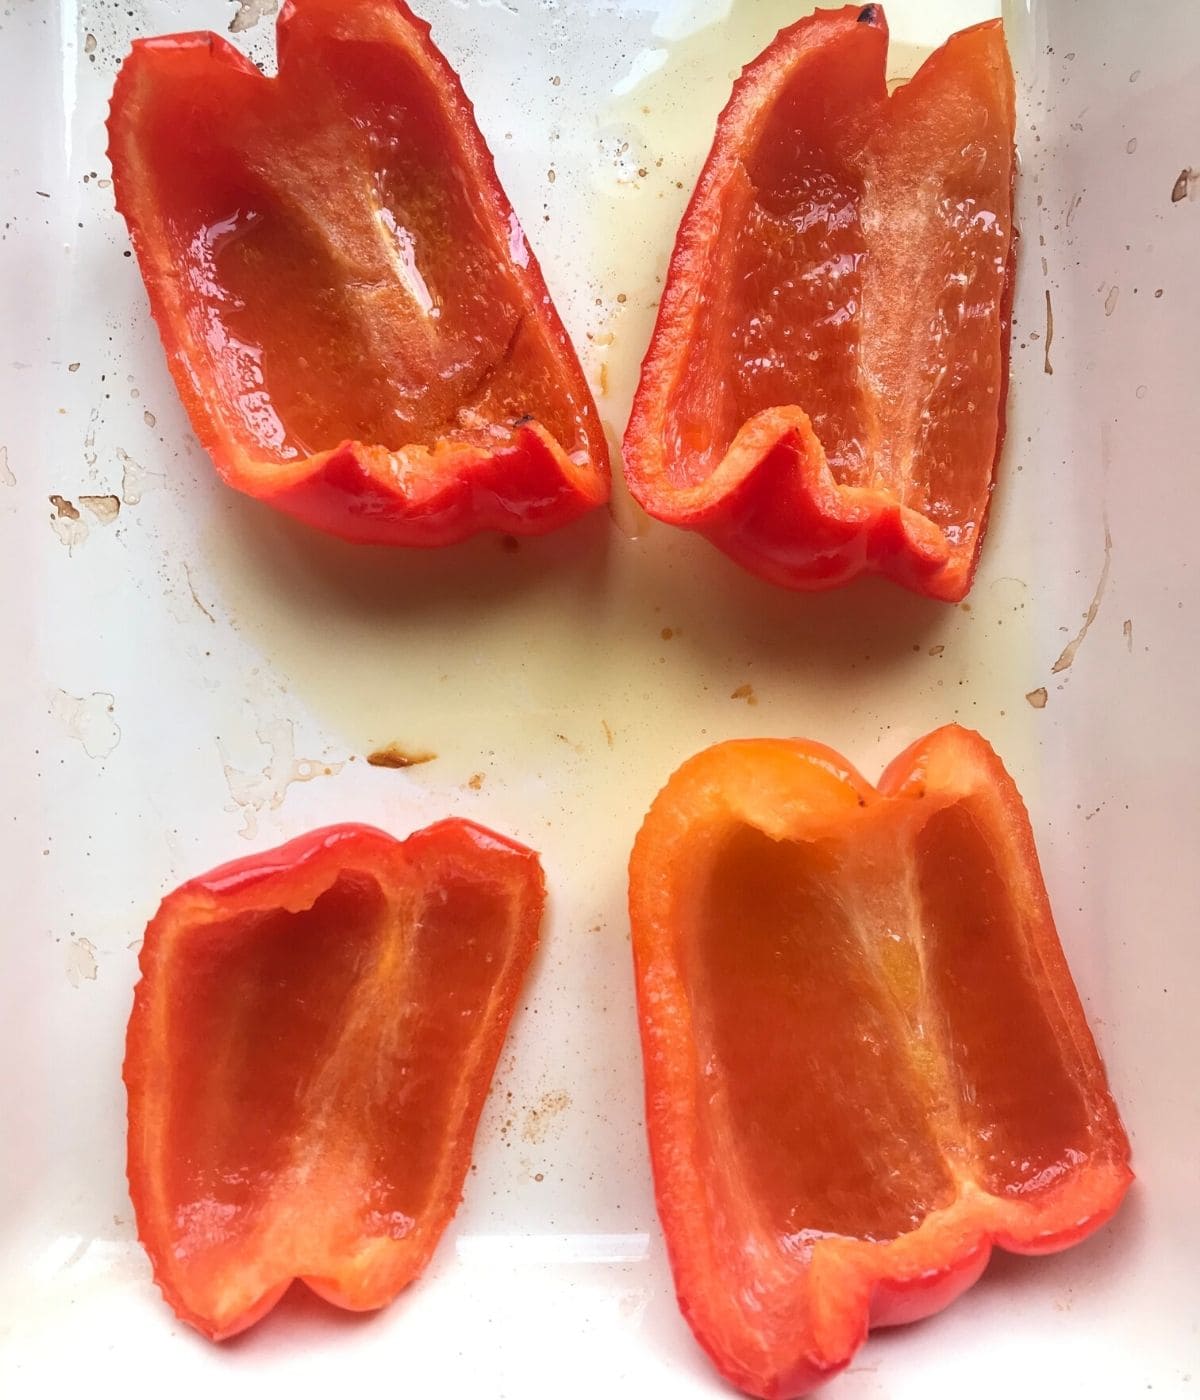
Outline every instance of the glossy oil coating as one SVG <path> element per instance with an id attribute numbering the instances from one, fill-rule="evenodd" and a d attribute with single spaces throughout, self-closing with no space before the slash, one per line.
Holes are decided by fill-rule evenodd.
<path id="1" fill-rule="evenodd" d="M 626 438 L 627 475 L 634 494 L 653 515 L 703 532 L 752 571 L 791 587 L 830 587 L 864 569 L 876 569 L 933 596 L 956 600 L 967 591 L 982 535 L 1003 428 L 1012 268 L 1013 89 L 1001 28 L 990 22 L 953 36 L 890 98 L 886 89 L 887 31 L 880 6 L 820 12 L 782 32 L 737 83 L 680 234 Z"/>
<path id="2" fill-rule="evenodd" d="M 642 828 L 631 862 L 630 902 L 656 1194 L 683 1312 L 723 1375 L 753 1395 L 804 1395 L 847 1364 L 871 1326 L 910 1321 L 943 1307 L 979 1276 L 993 1244 L 1024 1254 L 1062 1249 L 1099 1227 L 1117 1208 L 1131 1180 L 1128 1144 L 1056 936 L 1023 804 L 995 754 L 977 734 L 951 726 L 927 737 L 898 759 L 875 789 L 827 750 L 799 741 L 733 741 L 690 759 L 661 793 Z"/>
<path id="3" fill-rule="evenodd" d="M 140 1231 L 161 1290 L 178 1315 L 214 1339 L 238 1333 L 264 1315 L 297 1277 L 329 1301 L 350 1309 L 380 1308 L 422 1270 L 459 1200 L 477 1120 L 536 939 L 544 893 L 536 855 L 468 822 L 447 820 L 399 842 L 368 828 L 336 827 L 190 882 L 169 896 L 148 928 L 128 1036 L 125 1075 L 129 1096 L 129 1180 Z"/>
<path id="4" fill-rule="evenodd" d="M 229 483 L 348 539 L 407 544 L 441 544 L 488 526 L 529 533 L 553 528 L 596 504 L 607 495 L 607 452 L 590 394 L 455 75 L 402 0 L 291 0 L 279 18 L 279 77 L 267 80 L 226 42 L 208 34 L 140 41 L 119 74 L 109 123 L 114 180 L 178 385 L 200 436 Z"/>

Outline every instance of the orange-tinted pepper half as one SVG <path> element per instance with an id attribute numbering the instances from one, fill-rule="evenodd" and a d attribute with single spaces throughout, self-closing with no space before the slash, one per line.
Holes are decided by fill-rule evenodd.
<path id="1" fill-rule="evenodd" d="M 201 32 L 140 41 L 120 69 L 108 124 L 117 205 L 125 216 L 173 376 L 198 436 L 228 484 L 320 528 L 354 541 L 420 546 L 450 543 L 485 528 L 528 534 L 554 529 L 608 498 L 608 460 L 604 436 L 584 377 L 495 169 L 458 78 L 403 0 L 287 0 L 278 20 L 278 76 L 269 80 L 223 38 Z"/>
<path id="2" fill-rule="evenodd" d="M 177 1315 L 215 1340 L 238 1333 L 266 1314 L 295 1279 L 343 1309 L 382 1307 L 421 1272 L 458 1205 L 479 1115 L 537 937 L 545 891 L 536 854 L 469 822 L 449 819 L 399 841 L 367 827 L 331 827 L 196 878 L 168 895 L 147 928 L 127 1038 L 128 1176 L 139 1231 L 160 1288 Z"/>
<path id="3" fill-rule="evenodd" d="M 930 597 L 956 601 L 968 592 L 981 543 L 1004 426 L 1013 263 L 1014 84 L 999 21 L 957 33 L 889 98 L 885 81 L 888 38 L 881 5 L 821 11 L 783 31 L 738 80 L 680 229 L 624 443 L 626 474 L 632 493 L 653 517 L 702 533 L 749 570 L 776 584 L 804 589 L 833 587 L 864 571 L 878 571 Z"/>
<path id="4" fill-rule="evenodd" d="M 803 1395 L 846 1366 L 872 1326 L 908 1322 L 943 1308 L 980 1276 L 993 1246 L 1027 1255 L 1059 1250 L 1081 1240 L 1113 1214 L 1131 1182 L 1128 1143 L 1056 934 L 1024 805 L 998 758 L 978 734 L 952 726 L 934 732 L 893 762 L 876 789 L 831 750 L 801 741 L 752 740 L 723 743 L 686 762 L 656 799 L 636 841 L 631 864 L 630 902 L 650 1144 L 658 1205 L 682 1309 L 700 1342 L 728 1380 L 755 1396 Z"/>

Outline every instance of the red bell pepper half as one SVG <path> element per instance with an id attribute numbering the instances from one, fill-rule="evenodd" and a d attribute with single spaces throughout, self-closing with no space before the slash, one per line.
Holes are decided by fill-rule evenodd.
<path id="1" fill-rule="evenodd" d="M 486 528 L 521 534 L 548 532 L 606 500 L 608 452 L 592 397 L 456 75 L 403 0 L 287 0 L 277 22 L 279 76 L 268 80 L 230 44 L 214 34 L 194 33 L 138 41 L 118 74 L 108 123 L 114 183 L 177 386 L 197 435 L 228 484 L 319 528 L 353 541 L 422 546 L 447 544 Z"/>
<path id="2" fill-rule="evenodd" d="M 888 36 L 881 5 L 818 12 L 783 31 L 737 81 L 678 236 L 623 448 L 629 487 L 651 516 L 701 533 L 750 571 L 776 584 L 799 589 L 831 588 L 864 571 L 877 571 L 935 599 L 960 600 L 969 588 L 982 538 L 1004 426 L 1013 266 L 1014 84 L 999 21 L 957 33 L 889 98 L 885 82 Z"/>
<path id="3" fill-rule="evenodd" d="M 1113 1214 L 1131 1182 L 1128 1143 L 1056 934 L 1025 807 L 998 758 L 980 735 L 951 725 L 916 743 L 890 766 L 876 789 L 830 749 L 802 741 L 756 740 L 723 743 L 686 762 L 656 799 L 632 851 L 630 901 L 650 1143 L 658 1206 L 682 1310 L 700 1342 L 729 1381 L 756 1396 L 804 1395 L 847 1365 L 871 1326 L 909 1322 L 941 1309 L 981 1275 L 993 1246 L 1028 1255 L 1060 1250 L 1086 1237 Z"/>
<path id="4" fill-rule="evenodd" d="M 229 1337 L 263 1317 L 296 1278 L 340 1308 L 379 1309 L 421 1272 L 458 1205 L 478 1119 L 536 941 L 545 893 L 536 854 L 469 822 L 448 819 L 400 841 L 365 826 L 333 826 L 191 880 L 166 897 L 147 929 L 128 1032 L 124 1074 L 128 1095 L 128 1176 L 139 1232 L 163 1294 L 178 1316 L 214 1340 Z"/>

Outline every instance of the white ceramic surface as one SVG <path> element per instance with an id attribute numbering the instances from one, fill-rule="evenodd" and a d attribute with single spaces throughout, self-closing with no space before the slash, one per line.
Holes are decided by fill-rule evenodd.
<path id="1" fill-rule="evenodd" d="M 10 0 L 0 13 L 4 139 L 0 149 L 0 715 L 0 846 L 6 910 L 0 929 L 0 1394 L 17 1397 L 64 1393 L 317 1395 L 350 1388 L 423 1397 L 692 1397 L 724 1393 L 676 1311 L 649 1186 L 624 897 L 624 862 L 645 805 L 680 759 L 734 734 L 803 734 L 836 745 L 871 775 L 917 734 L 953 717 L 981 728 L 1000 749 L 1029 800 L 1061 933 L 1133 1138 L 1139 1182 L 1114 1224 L 1078 1250 L 1045 1261 L 998 1259 L 975 1291 L 937 1320 L 871 1340 L 828 1394 L 837 1399 L 1188 1396 L 1200 1389 L 1200 1097 L 1197 1093 L 1198 748 L 1196 406 L 1200 187 L 1179 173 L 1200 163 L 1200 4 L 1017 0 L 1006 15 L 1021 88 L 1021 256 L 1009 442 L 990 535 L 968 611 L 926 602 L 874 581 L 825 597 L 790 596 L 749 579 L 699 540 L 645 522 L 628 503 L 511 554 L 491 538 L 437 554 L 383 554 L 321 539 L 220 488 L 175 399 L 111 192 L 102 123 L 115 67 L 134 35 L 210 26 L 269 61 L 272 0 Z M 543 946 L 481 1125 L 465 1202 L 426 1276 L 383 1314 L 359 1320 L 295 1299 L 240 1341 L 216 1349 L 176 1322 L 153 1290 L 124 1192 L 120 1063 L 140 932 L 162 892 L 192 873 L 330 821 L 360 818 L 403 833 L 449 812 L 480 819 L 541 849 L 552 893 Z M 460 72 L 614 434 L 620 434 L 677 220 L 735 70 L 801 9 L 798 0 L 422 0 L 438 39 Z M 988 0 L 900 0 L 888 6 L 901 74 L 950 30 L 990 13 Z M 369 768 L 362 755 L 392 740 L 433 748 L 438 760 L 408 773 Z"/>

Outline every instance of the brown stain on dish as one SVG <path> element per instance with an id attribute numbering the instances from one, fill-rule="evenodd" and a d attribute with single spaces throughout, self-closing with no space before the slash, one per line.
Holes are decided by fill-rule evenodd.
<path id="1" fill-rule="evenodd" d="M 391 769 L 402 769 L 420 765 L 434 760 L 438 756 L 430 751 L 405 749 L 395 742 L 370 753 L 366 756 L 367 763 L 373 766 Z"/>
<path id="2" fill-rule="evenodd" d="M 185 561 L 183 569 L 191 600 L 196 607 L 210 622 L 215 624 L 216 618 L 204 604 L 199 597 L 194 586 L 189 566 Z"/>
<path id="3" fill-rule="evenodd" d="M 1132 653 L 1133 647 L 1133 623 L 1132 619 L 1125 619 L 1123 626 L 1123 632 L 1126 642 L 1128 651 Z"/>
<path id="4" fill-rule="evenodd" d="M 119 497 L 113 494 L 103 495 L 81 495 L 79 499 L 81 505 L 102 525 L 111 524 L 119 515 L 121 504 Z"/>
<path id="5" fill-rule="evenodd" d="M 52 494 L 48 497 L 50 504 L 54 507 L 56 512 L 55 519 L 80 520 L 80 513 L 77 507 L 68 499 L 58 494 Z"/>
<path id="6" fill-rule="evenodd" d="M 1025 698 L 1032 707 L 1036 709 L 1042 709 L 1046 706 L 1048 698 L 1048 692 L 1046 687 L 1039 687 L 1026 693 Z"/>
<path id="7" fill-rule="evenodd" d="M 535 1143 L 543 1141 L 550 1129 L 553 1120 L 569 1107 L 571 1100 L 567 1093 L 561 1090 L 544 1093 L 536 1104 L 527 1110 L 522 1124 L 521 1135 L 525 1141 Z"/>
<path id="8" fill-rule="evenodd" d="M 485 774 L 482 772 L 476 772 L 469 778 L 467 786 L 474 791 L 481 791 L 485 780 Z"/>
<path id="9" fill-rule="evenodd" d="M 757 705 L 758 701 L 753 687 L 748 683 L 744 683 L 733 690 L 730 695 L 730 698 L 736 700 L 744 700 L 747 704 L 752 706 Z"/>
<path id="10" fill-rule="evenodd" d="M 604 719 L 601 720 L 601 727 L 606 739 L 607 745 L 610 749 L 614 747 L 614 733 L 607 721 Z"/>
<path id="11" fill-rule="evenodd" d="M 945 650 L 944 644 L 937 644 L 930 647 L 928 651 L 929 656 L 934 657 L 942 655 Z"/>
<path id="12" fill-rule="evenodd" d="M 239 0 L 238 8 L 228 27 L 231 33 L 240 33 L 253 28 L 263 19 L 274 14 L 278 6 L 279 0 Z"/>
<path id="13" fill-rule="evenodd" d="M 1082 644 L 1098 614 L 1108 582 L 1111 564 L 1112 541 L 1110 532 L 1106 523 L 1104 534 L 1104 560 L 1100 576 L 1081 628 L 1074 638 L 1066 645 L 1051 668 L 1052 674 L 1058 674 L 1067 669 L 1072 665 Z"/>
<path id="14" fill-rule="evenodd" d="M 1051 293 L 1048 287 L 1045 291 L 1045 320 L 1044 373 L 1051 376 L 1054 371 L 1051 363 L 1050 354 L 1054 331 L 1053 313 Z"/>
<path id="15" fill-rule="evenodd" d="M 1200 180 L 1200 171 L 1186 166 L 1176 179 L 1171 192 L 1171 202 L 1175 204 L 1194 196 L 1195 187 Z"/>
<path id="16" fill-rule="evenodd" d="M 57 538 L 67 549 L 69 554 L 73 554 L 74 548 L 83 544 L 88 536 L 88 525 L 83 521 L 79 510 L 73 502 L 59 494 L 52 494 L 47 498 L 55 511 L 50 517 L 51 526 Z"/>

